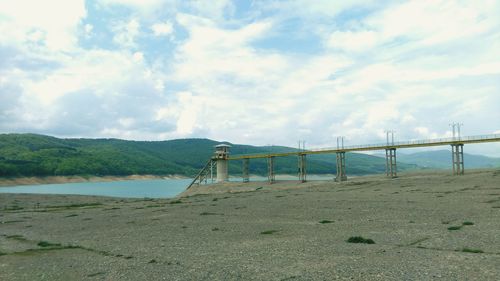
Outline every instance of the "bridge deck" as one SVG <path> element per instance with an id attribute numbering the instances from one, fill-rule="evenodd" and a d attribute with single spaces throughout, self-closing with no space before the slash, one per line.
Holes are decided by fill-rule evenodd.
<path id="1" fill-rule="evenodd" d="M 368 151 L 377 150 L 383 150 L 393 148 L 411 148 L 422 147 L 439 146 L 457 144 L 467 144 L 491 142 L 500 142 L 500 134 L 471 136 L 456 138 L 448 138 L 424 140 L 420 140 L 401 142 L 396 142 L 388 145 L 387 143 L 379 144 L 345 146 L 342 148 L 330 148 L 314 149 L 303 151 L 297 151 L 274 153 L 247 154 L 243 155 L 236 155 L 230 156 L 228 160 L 255 159 L 262 158 L 275 157 L 294 156 L 306 154 L 322 154 L 342 152 Z"/>

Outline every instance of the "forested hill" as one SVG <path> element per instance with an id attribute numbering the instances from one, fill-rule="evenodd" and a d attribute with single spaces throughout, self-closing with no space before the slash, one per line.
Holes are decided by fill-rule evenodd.
<path id="1" fill-rule="evenodd" d="M 48 136 L 32 134 L 0 134 L 0 177 L 74 175 L 95 175 L 99 176 L 112 175 L 148 174 L 157 175 L 179 175 L 194 176 L 212 155 L 215 145 L 221 143 L 207 139 L 183 139 L 164 141 L 131 141 L 115 139 L 61 139 Z M 385 170 L 385 162 L 383 158 L 361 154 L 351 153 L 346 156 L 348 174 L 358 174 L 380 173 Z M 307 170 L 309 174 L 319 174 L 334 173 L 335 155 L 308 155 Z M 286 151 L 293 151 L 293 148 L 281 147 L 261 147 L 232 144 L 231 153 L 233 154 Z M 296 174 L 297 170 L 297 157 L 276 158 L 276 173 Z M 265 160 L 251 160 L 250 165 L 250 173 L 257 174 L 266 174 L 267 168 Z M 230 173 L 234 175 L 241 173 L 241 161 L 230 161 Z M 400 164 L 397 169 L 401 170 L 415 168 L 415 165 Z"/>

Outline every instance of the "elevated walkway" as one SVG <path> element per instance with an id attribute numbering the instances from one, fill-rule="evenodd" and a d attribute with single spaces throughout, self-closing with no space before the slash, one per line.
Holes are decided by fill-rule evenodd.
<path id="1" fill-rule="evenodd" d="M 429 147 L 434 146 L 469 144 L 491 142 L 500 142 L 500 134 L 492 134 L 490 135 L 485 135 L 471 136 L 456 138 L 445 138 L 397 142 L 391 143 L 389 146 L 387 143 L 379 144 L 355 145 L 349 146 L 345 146 L 342 148 L 327 148 L 313 149 L 302 151 L 296 151 L 276 153 L 243 154 L 230 156 L 228 160 L 254 159 L 274 157 L 295 156 L 310 154 L 321 154 L 345 152 L 367 151 L 380 150 L 404 148 Z"/>

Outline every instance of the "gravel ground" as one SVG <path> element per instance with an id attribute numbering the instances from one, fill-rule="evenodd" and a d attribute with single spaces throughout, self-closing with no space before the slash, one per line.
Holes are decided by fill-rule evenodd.
<path id="1" fill-rule="evenodd" d="M 196 187 L 174 199 L 130 199 L 78 196 L 18 194 L 0 194 L 0 280 L 498 280 L 500 273 L 500 171 L 469 171 L 466 176 L 453 177 L 444 173 L 404 174 L 395 180 L 377 176 L 355 178 L 341 184 L 332 182 L 286 182 L 270 185 L 266 183 L 230 184 Z M 358 236 L 373 240 L 375 244 L 347 243 L 348 238 Z"/>

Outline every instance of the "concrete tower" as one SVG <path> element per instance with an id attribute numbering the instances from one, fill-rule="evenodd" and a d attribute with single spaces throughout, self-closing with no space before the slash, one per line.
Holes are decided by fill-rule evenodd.
<path id="1" fill-rule="evenodd" d="M 225 144 L 220 144 L 215 146 L 216 151 L 215 152 L 214 159 L 216 160 L 217 166 L 217 174 L 216 181 L 219 182 L 223 182 L 228 181 L 228 166 L 229 148 L 232 146 Z"/>

